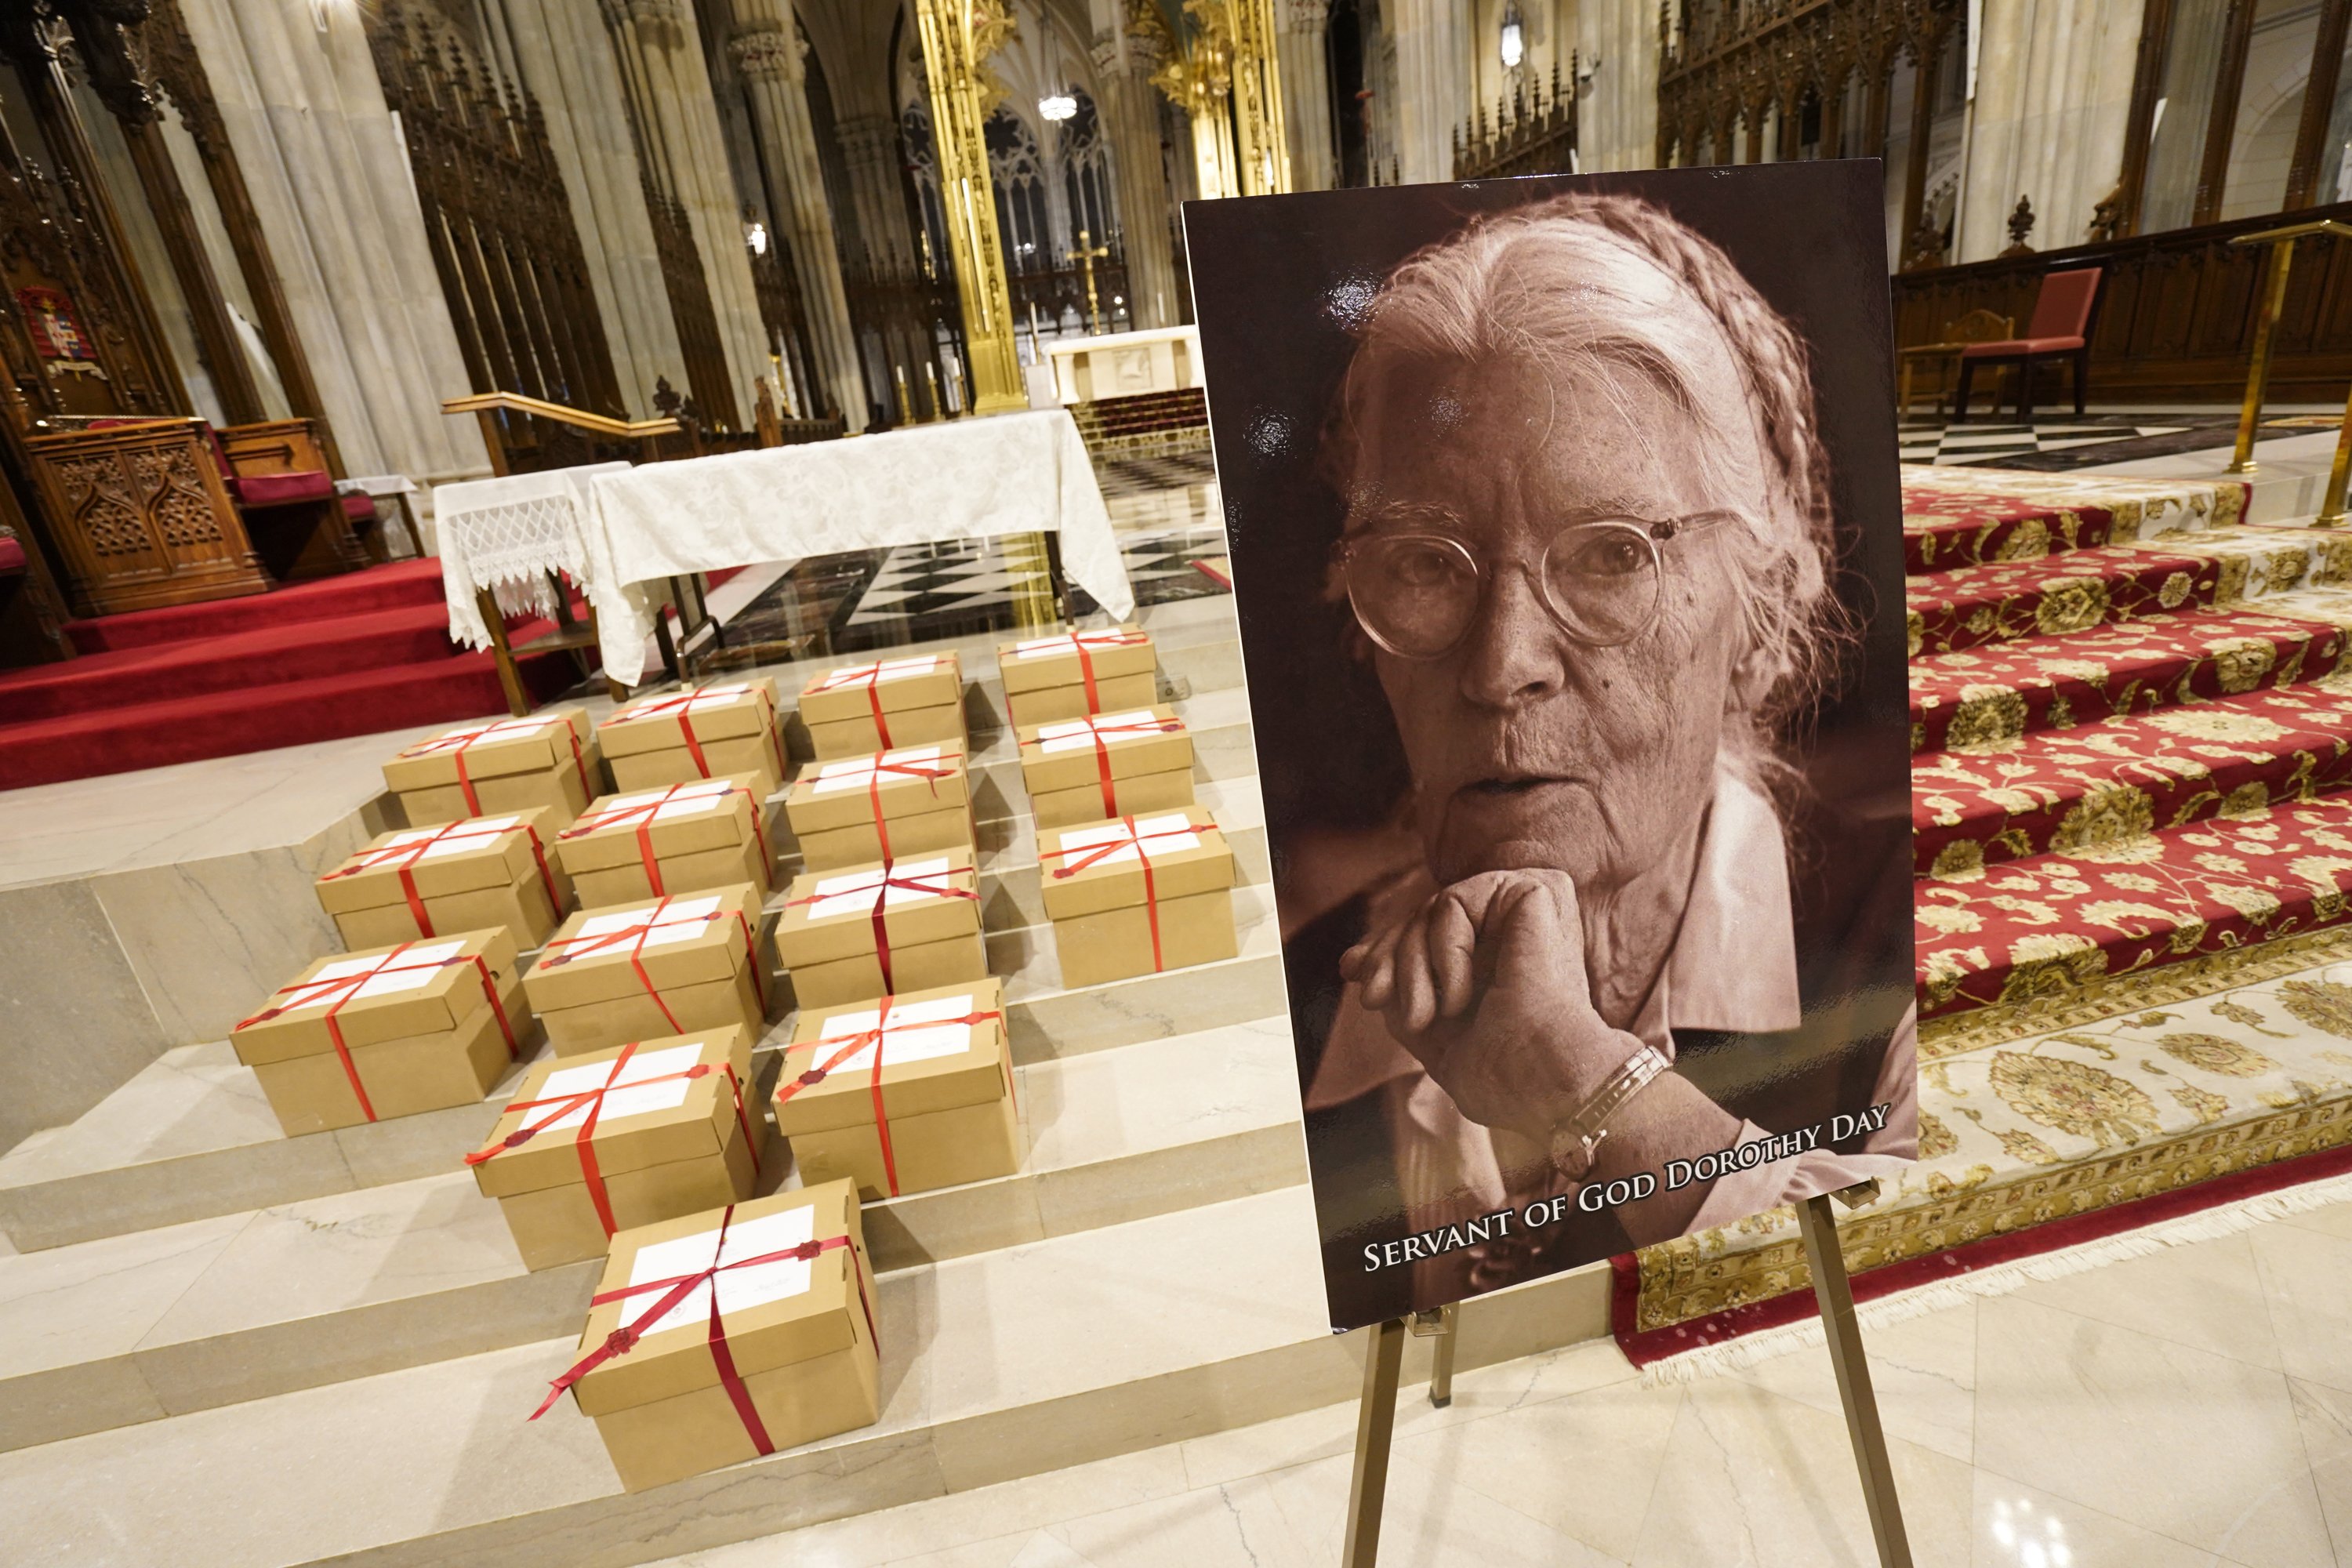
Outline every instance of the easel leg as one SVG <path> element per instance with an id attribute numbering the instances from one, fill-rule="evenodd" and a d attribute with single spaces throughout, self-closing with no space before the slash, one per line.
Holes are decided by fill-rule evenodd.
<path id="1" fill-rule="evenodd" d="M 1429 1397 L 1433 1407 L 1445 1408 L 1451 1405 L 1451 1388 L 1457 1341 L 1459 1303 L 1450 1303 L 1433 1311 L 1416 1312 L 1411 1326 L 1415 1336 L 1433 1339 Z"/>
<path id="2" fill-rule="evenodd" d="M 1376 1562 L 1406 1321 L 1401 1319 L 1387 1321 L 1370 1329 L 1371 1339 L 1366 1349 L 1364 1380 L 1351 1479 L 1349 1508 L 1342 1559 L 1343 1568 L 1372 1568 Z"/>
<path id="3" fill-rule="evenodd" d="M 1862 1483 L 1881 1568 L 1912 1568 L 1912 1562 L 1848 1277 L 1839 1245 L 1830 1196 L 1808 1198 L 1796 1206 L 1801 1231 Z"/>

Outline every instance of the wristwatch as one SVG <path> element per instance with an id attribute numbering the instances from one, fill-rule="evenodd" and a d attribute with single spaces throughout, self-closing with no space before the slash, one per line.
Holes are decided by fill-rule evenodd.
<path id="1" fill-rule="evenodd" d="M 1664 1056 L 1645 1043 L 1636 1049 L 1569 1121 L 1553 1129 L 1549 1152 L 1556 1169 L 1569 1181 L 1580 1181 L 1595 1163 L 1599 1147 L 1608 1135 L 1608 1121 L 1670 1066 Z"/>

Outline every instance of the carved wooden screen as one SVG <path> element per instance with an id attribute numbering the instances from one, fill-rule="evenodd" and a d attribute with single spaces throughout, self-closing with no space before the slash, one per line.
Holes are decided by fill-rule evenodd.
<path id="1" fill-rule="evenodd" d="M 657 258 L 692 395 L 703 407 L 727 411 L 728 423 L 733 423 L 735 404 L 716 313 L 688 216 L 682 204 L 656 188 L 649 174 L 650 161 L 640 143 L 639 163 L 643 192 L 655 235 Z"/>
<path id="2" fill-rule="evenodd" d="M 418 0 L 383 0 L 369 22 L 371 44 L 388 103 L 401 118 L 429 241 L 476 390 L 510 390 L 617 417 L 625 412 L 576 226 L 538 105 L 520 83 L 501 80 L 467 34 Z"/>

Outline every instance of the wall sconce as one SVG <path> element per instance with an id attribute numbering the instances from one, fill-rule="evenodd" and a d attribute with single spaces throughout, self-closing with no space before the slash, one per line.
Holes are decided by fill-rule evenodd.
<path id="1" fill-rule="evenodd" d="M 1056 92 L 1040 98 L 1037 103 L 1038 112 L 1044 120 L 1051 123 L 1058 123 L 1073 119 L 1077 111 L 1077 105 L 1074 96 L 1066 92 Z"/>
<path id="2" fill-rule="evenodd" d="M 1517 6 L 1513 5 L 1505 14 L 1500 28 L 1499 49 L 1501 63 L 1506 69 L 1517 69 L 1524 60 L 1524 24 Z"/>
<path id="3" fill-rule="evenodd" d="M 755 257 L 764 257 L 770 242 L 770 237 L 762 223 L 758 218 L 751 218 L 744 224 L 744 237 L 748 247 Z"/>

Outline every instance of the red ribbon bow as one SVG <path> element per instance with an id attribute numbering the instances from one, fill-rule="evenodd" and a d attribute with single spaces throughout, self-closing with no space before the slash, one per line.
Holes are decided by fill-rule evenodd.
<path id="1" fill-rule="evenodd" d="M 950 867 L 939 872 L 916 874 L 911 879 L 896 876 L 894 864 L 885 861 L 881 876 L 874 885 L 874 901 L 869 913 L 884 992 L 896 991 L 886 925 L 887 892 L 893 888 L 930 896 L 961 898 L 978 902 L 977 889 L 951 886 L 948 879 L 972 872 L 973 867 Z M 809 905 L 851 897 L 864 889 L 853 889 L 838 894 L 815 894 L 788 901 L 787 907 Z M 939 885 L 933 885 L 928 879 L 937 877 Z"/>
<path id="2" fill-rule="evenodd" d="M 698 921 L 706 924 L 721 918 L 730 911 L 716 910 L 704 914 L 663 918 L 670 899 L 665 895 L 647 913 L 646 921 L 591 935 L 584 933 L 550 939 L 541 965 L 554 966 L 598 955 L 625 942 L 629 944 L 628 961 L 640 984 L 675 1035 L 685 1033 L 641 962 L 646 940 L 659 927 Z M 764 1013 L 768 1004 L 753 937 L 743 910 L 731 911 L 743 937 L 756 995 Z"/>
<path id="3" fill-rule="evenodd" d="M 595 1213 L 609 1239 L 618 1229 L 593 1144 L 605 1096 L 616 1088 L 635 1088 L 664 1082 L 698 1079 L 718 1069 L 726 1073 L 739 1125 L 744 1133 L 755 1176 L 761 1169 L 757 1141 L 749 1125 L 740 1082 L 730 1062 L 698 1063 L 684 1070 L 622 1082 L 620 1076 L 640 1044 L 633 1041 L 623 1047 L 604 1085 L 581 1092 L 509 1103 L 501 1116 L 551 1106 L 558 1108 L 535 1123 L 527 1122 L 488 1147 L 469 1152 L 463 1159 L 468 1167 L 477 1166 L 509 1150 L 519 1147 L 583 1107 L 587 1110 L 574 1141 L 580 1165 Z"/>
<path id="4" fill-rule="evenodd" d="M 816 1040 L 812 1051 L 829 1045 L 836 1047 L 830 1056 L 778 1086 L 772 1100 L 778 1108 L 803 1089 L 817 1085 L 869 1045 L 874 1049 L 870 1090 L 887 1190 L 892 1196 L 901 1195 L 884 1101 L 882 1078 L 889 1037 L 894 1031 L 887 1019 L 895 998 L 887 995 L 878 1001 L 877 1026 L 850 1036 Z M 989 1011 L 898 1026 L 898 1031 L 962 1025 L 967 1026 L 1001 1018 L 1001 1013 Z"/>
<path id="5" fill-rule="evenodd" d="M 437 936 L 415 879 L 412 869 L 436 844 L 478 837 L 488 843 L 509 832 L 522 831 L 529 835 L 532 851 L 552 911 L 561 916 L 564 900 L 559 896 L 535 826 L 517 820 L 497 827 L 484 826 L 476 819 L 467 819 L 446 826 L 419 839 L 359 851 L 345 865 L 328 874 L 322 880 L 339 879 L 395 864 L 400 886 L 423 940 Z"/>
<path id="6" fill-rule="evenodd" d="M 410 746 L 398 754 L 403 758 L 417 757 L 446 751 L 452 752 L 457 778 L 470 816 L 484 815 L 467 766 L 466 753 L 474 744 L 488 740 L 502 740 L 532 733 L 551 723 L 559 725 L 569 741 L 584 799 L 593 798 L 595 792 L 589 786 L 584 769 L 584 758 L 576 730 L 567 719 L 507 720 L 468 730 L 453 731 L 427 742 Z"/>
<path id="7" fill-rule="evenodd" d="M 1057 847 L 1041 852 L 1041 858 L 1061 858 L 1066 863 L 1055 867 L 1051 873 L 1058 880 L 1076 874 L 1131 847 L 1138 858 L 1143 883 L 1144 900 L 1151 940 L 1155 973 L 1164 969 L 1153 867 L 1144 844 L 1152 840 L 1198 835 L 1201 830 L 1188 821 L 1183 826 L 1148 833 L 1139 832 L 1132 816 L 1118 819 L 1128 836 L 1075 848 Z"/>
<path id="8" fill-rule="evenodd" d="M 1097 761 L 1104 814 L 1107 817 L 1120 816 L 1106 737 L 1181 732 L 1184 727 L 1181 719 L 1150 719 L 1107 725 L 1091 717 L 1043 727 L 1040 733 L 1018 744 L 1042 747 L 1048 742 L 1074 738 L 1077 726 L 1084 725 L 1091 740 Z"/>
<path id="9" fill-rule="evenodd" d="M 856 1244 L 845 1235 L 811 1241 L 756 1256 L 722 1262 L 726 1237 L 735 1205 L 731 1204 L 723 1211 L 711 1266 L 685 1275 L 628 1286 L 592 1297 L 592 1308 L 650 1292 L 661 1292 L 654 1305 L 634 1321 L 615 1329 L 599 1346 L 551 1383 L 551 1393 L 529 1419 L 537 1420 L 572 1386 L 605 1362 L 632 1352 L 646 1331 L 706 1281 L 711 1283 L 708 1339 L 715 1370 L 757 1452 L 763 1456 L 775 1450 L 743 1382 L 737 1372 L 726 1337 L 715 1277 L 722 1271 L 788 1261 L 814 1262 L 828 1250 L 847 1249 L 851 1255 L 848 1265 L 868 1327 L 869 1342 L 879 1351 L 878 1330 Z"/>
<path id="10" fill-rule="evenodd" d="M 273 1020 L 290 1012 L 328 1001 L 324 1020 L 331 1045 L 367 1121 L 378 1120 L 346 1043 L 337 1015 L 368 981 L 383 974 L 432 970 L 469 963 L 476 968 L 486 996 L 497 1018 L 512 1060 L 519 1056 L 518 1043 L 486 962 L 480 955 L 461 954 L 447 958 L 402 964 L 395 963 L 415 943 L 404 942 L 390 950 L 370 968 L 341 976 L 294 983 L 272 994 L 282 1000 L 234 1026 L 236 1030 Z"/>
<path id="11" fill-rule="evenodd" d="M 650 837 L 650 829 L 660 810 L 677 798 L 696 799 L 704 797 L 698 784 L 676 784 L 668 786 L 660 795 L 646 798 L 635 805 L 617 806 L 583 817 L 572 826 L 559 832 L 559 840 L 569 840 L 620 825 L 634 824 L 642 866 L 648 879 L 650 894 L 659 899 L 668 896 Z M 751 825 L 764 867 L 772 866 L 755 792 L 729 784 L 708 796 L 717 801 L 740 792 L 752 798 Z M 698 792 L 681 797 L 680 791 Z"/>
<path id="12" fill-rule="evenodd" d="M 732 700 L 738 694 L 751 698 L 761 714 L 761 722 L 775 753 L 778 780 L 785 776 L 786 767 L 775 722 L 759 687 L 739 684 L 723 687 L 698 687 L 639 703 L 615 715 L 608 724 L 632 723 L 653 719 L 675 717 L 685 745 L 702 779 L 713 776 L 691 722 L 691 709 L 697 701 L 707 698 L 716 701 Z"/>

